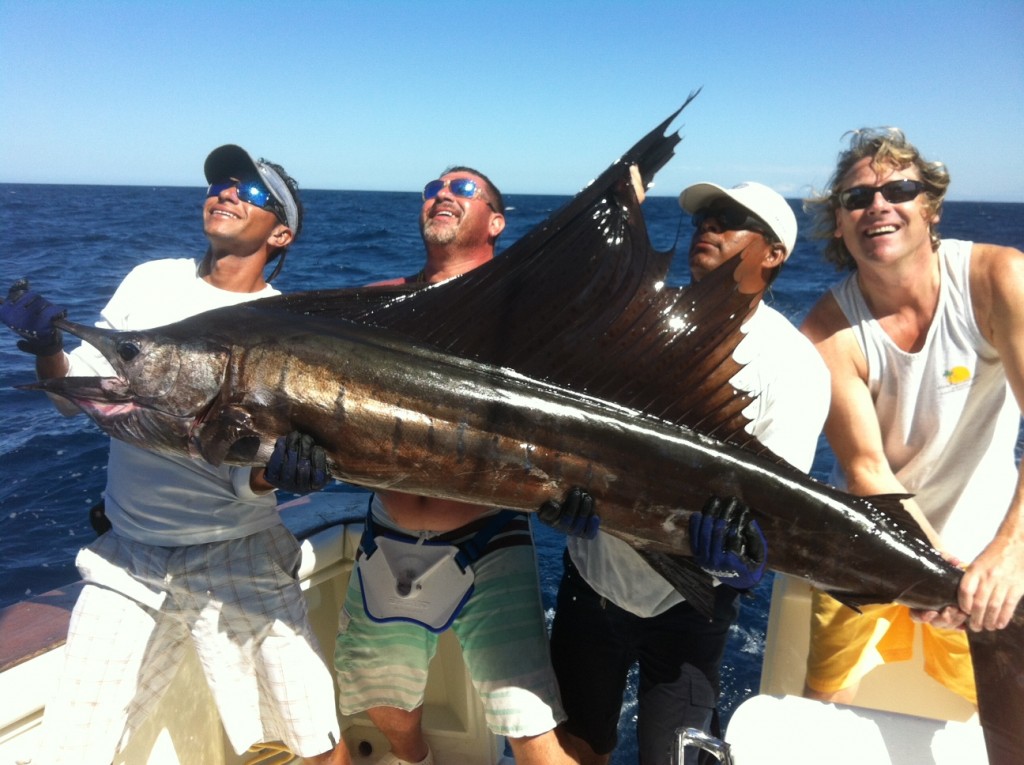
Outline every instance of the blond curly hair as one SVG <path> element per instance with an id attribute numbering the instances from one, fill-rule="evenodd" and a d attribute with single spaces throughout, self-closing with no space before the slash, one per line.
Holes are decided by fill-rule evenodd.
<path id="1" fill-rule="evenodd" d="M 903 169 L 911 166 L 916 167 L 925 185 L 926 209 L 929 218 L 939 218 L 950 181 L 948 170 L 943 163 L 926 161 L 916 147 L 908 141 L 900 129 L 892 127 L 866 128 L 847 132 L 842 138 L 849 136 L 849 148 L 839 153 L 835 170 L 824 191 L 803 200 L 803 209 L 811 218 L 810 237 L 825 241 L 824 257 L 841 270 L 856 270 L 856 263 L 842 239 L 836 237 L 836 211 L 839 206 L 839 185 L 852 167 L 865 158 L 872 157 L 871 167 L 877 171 L 884 169 Z M 938 248 L 940 240 L 936 222 L 929 227 L 933 250 Z"/>

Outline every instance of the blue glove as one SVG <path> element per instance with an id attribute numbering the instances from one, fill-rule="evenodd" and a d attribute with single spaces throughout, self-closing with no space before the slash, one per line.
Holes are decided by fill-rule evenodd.
<path id="1" fill-rule="evenodd" d="M 545 502 L 538 511 L 537 516 L 541 521 L 559 531 L 572 536 L 592 539 L 597 535 L 601 519 L 594 513 L 594 501 L 592 496 L 578 488 L 573 488 L 567 494 L 563 503 L 552 500 Z"/>
<path id="2" fill-rule="evenodd" d="M 28 279 L 20 279 L 11 286 L 6 301 L 0 303 L 0 320 L 24 339 L 17 342 L 18 349 L 39 356 L 49 356 L 57 353 L 63 349 L 62 333 L 52 325 L 54 319 L 65 317 L 68 311 L 51 303 L 37 293 L 30 290 Z"/>
<path id="3" fill-rule="evenodd" d="M 750 517 L 749 508 L 735 497 L 726 499 L 710 497 L 702 511 L 691 515 L 689 521 L 689 530 L 692 553 L 698 565 L 708 573 L 734 589 L 743 590 L 752 588 L 761 580 L 766 567 L 767 544 L 756 520 Z"/>
<path id="4" fill-rule="evenodd" d="M 327 469 L 326 453 L 323 448 L 315 444 L 311 436 L 293 430 L 289 435 L 277 439 L 273 452 L 266 466 L 264 477 L 266 481 L 277 488 L 295 494 L 305 494 L 323 489 L 331 479 Z"/>

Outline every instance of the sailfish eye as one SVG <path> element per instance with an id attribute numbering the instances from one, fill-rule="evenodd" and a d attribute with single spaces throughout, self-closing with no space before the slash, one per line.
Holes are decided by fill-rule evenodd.
<path id="1" fill-rule="evenodd" d="M 134 342 L 126 341 L 117 345 L 117 354 L 123 361 L 128 362 L 137 357 L 142 350 Z"/>

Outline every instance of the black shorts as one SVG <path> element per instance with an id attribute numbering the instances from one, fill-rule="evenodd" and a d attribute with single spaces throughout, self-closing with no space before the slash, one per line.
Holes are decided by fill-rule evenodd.
<path id="1" fill-rule="evenodd" d="M 641 763 L 663 763 L 674 746 L 674 731 L 680 727 L 696 727 L 713 734 L 712 720 L 719 691 L 720 667 L 730 628 L 739 613 L 738 593 L 727 586 L 716 587 L 715 618 L 708 620 L 685 601 L 654 617 L 639 617 L 600 597 L 583 579 L 566 552 L 564 559 L 565 569 L 559 590 L 551 640 L 552 658 L 567 718 L 564 729 L 587 742 L 598 755 L 613 752 L 617 742 L 617 730 L 629 668 L 638 661 L 640 674 L 637 696 L 637 730 Z"/>

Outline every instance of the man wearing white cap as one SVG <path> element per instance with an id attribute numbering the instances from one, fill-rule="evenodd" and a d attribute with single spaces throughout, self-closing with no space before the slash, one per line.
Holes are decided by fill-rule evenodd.
<path id="1" fill-rule="evenodd" d="M 239 755 L 256 742 L 281 740 L 309 762 L 339 765 L 350 762 L 339 732 L 333 681 L 309 625 L 304 599 L 295 576 L 300 560 L 300 546 L 281 522 L 272 489 L 260 469 L 220 466 L 149 451 L 112 439 L 104 504 L 110 528 L 79 553 L 76 563 L 85 583 L 72 615 L 58 691 L 46 709 L 36 762 L 106 765 L 159 701 L 176 673 L 189 643 L 195 646 L 229 740 Z M 212 151 L 204 164 L 208 186 L 202 210 L 208 248 L 202 259 L 163 259 L 140 264 L 127 275 L 103 310 L 97 326 L 122 330 L 162 326 L 207 310 L 279 294 L 268 282 L 280 269 L 284 254 L 302 226 L 302 209 L 296 183 L 280 166 L 252 158 L 238 146 L 226 145 Z M 67 313 L 31 290 L 26 279 L 18 281 L 0 307 L 0 319 L 20 335 L 19 348 L 34 355 L 39 378 L 112 375 L 110 364 L 88 343 L 65 354 L 61 334 L 51 321 Z M 265 279 L 266 264 L 277 258 L 277 269 Z M 78 411 L 66 404 L 57 407 L 70 416 Z"/>
<path id="2" fill-rule="evenodd" d="M 639 661 L 636 721 L 640 764 L 655 765 L 670 761 L 677 727 L 693 727 L 717 734 L 716 706 L 719 692 L 719 672 L 729 630 L 739 613 L 738 593 L 755 586 L 764 571 L 765 543 L 755 521 L 746 521 L 741 502 L 727 498 L 710 498 L 704 512 L 693 514 L 696 523 L 715 522 L 727 506 L 728 536 L 736 535 L 748 545 L 743 555 L 699 546 L 700 533 L 691 533 L 695 561 L 730 586 L 716 586 L 714 619 L 704 617 L 626 543 L 608 534 L 569 537 L 552 634 L 552 656 L 568 720 L 559 732 L 585 765 L 608 762 L 617 742 L 617 728 L 629 668 Z M 762 302 L 744 326 L 745 337 L 733 355 L 745 367 L 731 380 L 735 388 L 751 393 L 747 430 L 767 447 L 804 471 L 810 469 L 829 403 L 829 373 L 812 346 L 784 316 Z M 797 227 L 794 212 L 780 195 L 762 184 L 747 182 L 728 189 L 708 182 L 690 186 L 680 194 L 680 206 L 691 215 L 695 228 L 689 249 L 689 265 L 694 282 L 743 251 L 758 257 L 770 283 L 795 246 Z M 697 750 L 688 751 L 686 764 L 697 763 Z"/>

